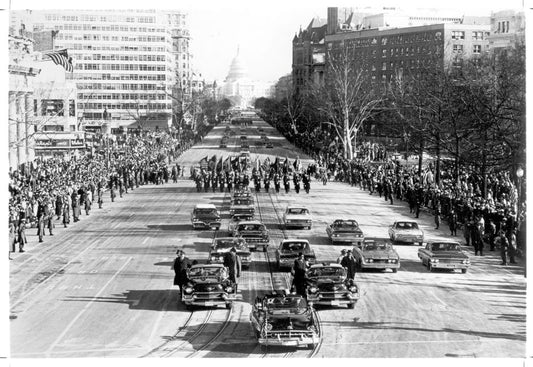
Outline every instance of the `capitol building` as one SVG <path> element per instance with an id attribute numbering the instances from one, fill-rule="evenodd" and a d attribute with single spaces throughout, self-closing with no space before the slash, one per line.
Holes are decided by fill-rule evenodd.
<path id="1" fill-rule="evenodd" d="M 227 76 L 220 88 L 219 95 L 227 98 L 232 102 L 233 106 L 242 108 L 243 109 L 253 106 L 255 99 L 262 97 L 270 97 L 273 83 L 263 82 L 250 79 L 246 69 L 240 57 L 239 48 L 236 55 L 233 59 Z"/>

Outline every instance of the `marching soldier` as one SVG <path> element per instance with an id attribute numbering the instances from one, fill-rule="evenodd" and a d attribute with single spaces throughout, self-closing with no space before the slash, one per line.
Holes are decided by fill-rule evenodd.
<path id="1" fill-rule="evenodd" d="M 287 174 L 285 174 L 283 178 L 284 184 L 284 188 L 286 193 L 289 193 L 290 189 L 290 182 L 289 178 Z"/>
<path id="2" fill-rule="evenodd" d="M 264 181 L 265 192 L 269 193 L 270 182 L 270 178 L 267 176 L 265 176 Z"/>
<path id="3" fill-rule="evenodd" d="M 279 193 L 280 189 L 280 181 L 278 173 L 275 173 L 274 176 L 274 184 L 276 193 Z"/>

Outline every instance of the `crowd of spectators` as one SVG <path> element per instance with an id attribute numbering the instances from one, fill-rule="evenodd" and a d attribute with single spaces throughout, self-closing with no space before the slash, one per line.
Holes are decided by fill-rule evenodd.
<path id="1" fill-rule="evenodd" d="M 129 136 L 122 142 L 109 141 L 93 154 L 87 153 L 81 157 L 37 159 L 9 173 L 9 219 L 10 251 L 15 252 L 17 244 L 20 252 L 24 252 L 24 246 L 27 242 L 26 235 L 26 228 L 36 228 L 41 243 L 46 230 L 53 236 L 54 217 L 66 228 L 69 223 L 79 221 L 82 208 L 88 216 L 94 201 L 102 208 L 104 200 L 104 192 L 108 192 L 112 202 L 118 194 L 121 198 L 123 193 L 145 184 L 161 184 L 168 181 L 170 176 L 175 182 L 180 173 L 180 166 L 170 163 L 192 144 L 191 140 L 180 142 L 165 132 L 150 132 L 139 136 Z"/>
<path id="2" fill-rule="evenodd" d="M 318 179 L 341 181 L 378 195 L 392 204 L 395 199 L 407 202 L 412 214 L 418 218 L 421 209 L 427 211 L 435 217 L 435 224 L 437 229 L 442 220 L 447 220 L 451 235 L 456 235 L 458 228 L 463 230 L 465 244 L 474 246 L 475 254 L 483 254 L 483 244 L 488 244 L 491 251 L 495 246 L 495 239 L 503 235 L 516 244 L 518 253 L 525 252 L 526 212 L 525 202 L 518 197 L 518 189 L 507 171 L 487 173 L 485 181 L 482 174 L 473 166 L 461 167 L 457 176 L 452 165 L 441 161 L 440 170 L 440 181 L 436 180 L 434 163 L 430 162 L 425 164 L 420 175 L 418 166 L 397 159 L 388 151 L 384 145 L 373 142 L 359 142 L 356 157 L 351 160 L 344 158 L 340 144 L 334 140 L 329 143 L 312 144 L 320 139 L 312 133 L 297 138 L 293 137 L 293 141 L 315 160 L 317 167 L 313 167 Z"/>

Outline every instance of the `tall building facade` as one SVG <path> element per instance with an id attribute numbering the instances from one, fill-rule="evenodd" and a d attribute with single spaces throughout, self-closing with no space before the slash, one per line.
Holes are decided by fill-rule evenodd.
<path id="1" fill-rule="evenodd" d="M 9 57 L 8 71 L 9 73 L 9 112 L 8 121 L 9 167 L 16 169 L 19 165 L 33 160 L 35 155 L 34 144 L 34 136 L 35 128 L 33 122 L 34 81 L 41 71 L 32 60 L 31 55 L 33 52 L 33 39 L 11 31 L 8 37 Z"/>
<path id="2" fill-rule="evenodd" d="M 82 126 L 93 130 L 102 129 L 116 133 L 130 127 L 140 127 L 147 129 L 171 127 L 173 108 L 173 87 L 179 78 L 184 85 L 190 84 L 191 72 L 191 58 L 189 47 L 190 42 L 185 13 L 177 11 L 147 10 L 47 10 L 15 12 L 14 16 L 21 19 L 27 31 L 36 32 L 55 30 L 53 44 L 54 50 L 67 49 L 74 62 L 74 73 L 67 73 L 67 80 L 71 80 L 75 83 L 77 92 L 76 115 Z"/>
<path id="3" fill-rule="evenodd" d="M 370 73 L 373 81 L 388 84 L 396 73 L 415 73 L 428 66 L 437 62 L 443 66 L 460 66 L 461 60 L 471 56 L 480 55 L 489 50 L 490 21 L 489 17 L 473 18 L 471 22 L 467 22 L 465 17 L 459 22 L 453 22 L 454 18 L 449 17 L 446 22 L 425 25 L 405 27 L 389 27 L 354 30 L 350 29 L 338 30 L 334 33 L 326 35 L 325 39 L 326 47 L 326 57 L 332 50 L 344 47 L 352 47 L 360 60 L 364 60 L 366 72 Z M 328 20 L 329 24 L 335 20 Z"/>
<path id="4" fill-rule="evenodd" d="M 300 29 L 299 33 L 294 36 L 292 44 L 293 55 L 292 58 L 292 80 L 294 84 L 295 91 L 298 93 L 305 88 L 307 83 L 323 83 L 325 67 L 325 40 L 327 25 L 325 19 L 314 18 L 304 30 Z"/>
<path id="5" fill-rule="evenodd" d="M 525 16 L 524 12 L 513 10 L 503 10 L 491 14 L 491 30 L 489 40 L 489 45 L 492 50 L 506 49 L 507 48 L 513 47 L 516 42 L 525 42 Z"/>

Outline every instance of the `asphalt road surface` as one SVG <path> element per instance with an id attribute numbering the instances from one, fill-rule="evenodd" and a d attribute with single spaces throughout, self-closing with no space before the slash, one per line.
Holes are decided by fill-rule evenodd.
<path id="1" fill-rule="evenodd" d="M 330 245 L 325 230 L 327 224 L 337 218 L 355 218 L 367 236 L 387 236 L 388 226 L 396 220 L 413 218 L 406 203 L 399 201 L 392 205 L 377 196 L 342 183 L 330 182 L 325 186 L 314 180 L 309 194 L 262 192 L 256 195 L 256 210 L 271 232 L 271 247 L 268 253 L 254 252 L 252 265 L 239 280 L 240 300 L 229 310 L 223 308 L 188 311 L 178 300 L 178 290 L 173 285 L 172 263 L 177 249 L 184 249 L 190 259 L 206 260 L 213 231 L 191 230 L 190 213 L 196 203 L 213 203 L 223 211 L 223 232 L 228 224 L 229 194 L 217 192 L 197 193 L 193 182 L 185 176 L 176 183 L 141 186 L 113 202 L 106 196 L 103 209 L 93 208 L 89 216 L 82 214 L 81 221 L 64 229 L 58 223 L 53 237 L 46 236 L 44 243 L 38 244 L 34 229 L 28 230 L 29 243 L 24 254 L 15 253 L 10 263 L 10 325 L 12 358 L 129 357 L 161 358 L 166 357 L 410 357 L 414 358 L 469 357 L 503 357 L 524 358 L 526 351 L 526 283 L 523 264 L 501 267 L 498 253 L 487 251 L 484 257 L 474 257 L 470 248 L 472 265 L 468 272 L 428 272 L 417 257 L 418 246 L 395 246 L 401 258 L 401 267 L 398 272 L 363 272 L 355 276 L 363 294 L 354 309 L 321 307 L 318 311 L 323 342 L 312 350 L 297 348 L 260 348 L 257 344 L 249 320 L 251 303 L 256 296 L 272 290 L 288 288 L 289 273 L 273 271 L 274 249 L 285 236 L 309 239 L 319 261 L 334 261 L 343 247 Z M 252 160 L 257 156 L 301 157 L 305 166 L 310 160 L 264 122 L 255 120 L 252 125 L 241 129 L 251 143 Z M 226 125 L 219 125 L 200 143 L 182 155 L 178 160 L 188 176 L 190 166 L 206 155 L 226 156 L 238 152 L 239 127 L 232 127 L 236 132 L 225 150 L 217 147 Z M 283 230 L 279 219 L 288 203 L 304 204 L 310 209 L 314 221 L 312 230 Z M 449 237 L 446 224 L 434 231 L 433 216 L 422 212 L 419 223 L 429 237 Z M 263 127 L 274 144 L 274 149 L 255 148 L 253 143 L 259 140 L 258 126 Z"/>

